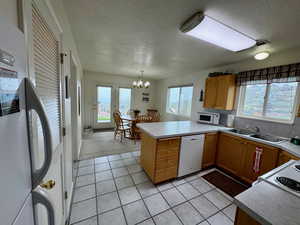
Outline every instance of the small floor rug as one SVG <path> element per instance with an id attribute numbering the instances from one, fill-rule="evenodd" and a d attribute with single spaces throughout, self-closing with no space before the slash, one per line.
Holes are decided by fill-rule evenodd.
<path id="1" fill-rule="evenodd" d="M 232 179 L 218 171 L 214 171 L 212 172 L 207 174 L 202 177 L 206 180 L 232 197 L 234 197 L 249 188 L 249 186 L 245 185 L 242 184 Z"/>

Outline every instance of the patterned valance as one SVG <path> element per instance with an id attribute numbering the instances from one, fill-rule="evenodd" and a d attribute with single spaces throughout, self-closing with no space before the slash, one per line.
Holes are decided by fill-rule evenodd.
<path id="1" fill-rule="evenodd" d="M 285 65 L 281 66 L 271 67 L 267 68 L 241 72 L 237 75 L 237 84 L 241 86 L 245 85 L 254 84 L 276 83 L 293 82 L 300 82 L 300 63 L 296 63 L 296 64 Z"/>

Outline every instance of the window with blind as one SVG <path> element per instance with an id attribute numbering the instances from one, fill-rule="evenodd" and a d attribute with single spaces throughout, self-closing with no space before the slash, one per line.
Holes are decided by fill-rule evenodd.
<path id="1" fill-rule="evenodd" d="M 241 72 L 237 77 L 237 83 L 240 87 L 240 95 L 238 109 L 238 116 L 278 122 L 293 123 L 297 110 L 298 84 L 300 80 L 300 63 L 267 68 L 250 71 Z"/>
<path id="2" fill-rule="evenodd" d="M 52 32 L 47 23 L 41 15 L 37 8 L 33 4 L 32 9 L 32 21 L 33 43 L 33 55 L 34 67 L 35 75 L 36 87 L 37 92 L 45 107 L 46 112 L 49 120 L 53 138 L 55 144 L 60 142 L 60 130 L 61 126 L 60 113 L 60 86 L 59 63 L 59 43 L 53 32 Z"/>

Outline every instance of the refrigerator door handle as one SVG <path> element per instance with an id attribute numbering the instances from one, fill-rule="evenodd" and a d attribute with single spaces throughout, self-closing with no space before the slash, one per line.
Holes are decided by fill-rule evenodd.
<path id="1" fill-rule="evenodd" d="M 51 202 L 47 196 L 46 192 L 41 189 L 38 186 L 37 190 L 33 191 L 32 193 L 32 197 L 33 205 L 36 206 L 37 204 L 41 204 L 44 205 L 47 211 L 48 223 L 48 225 L 55 225 L 55 212 L 53 206 Z M 37 224 L 37 221 L 36 222 Z"/>
<path id="2" fill-rule="evenodd" d="M 36 169 L 32 168 L 32 187 L 33 189 L 37 187 L 42 181 L 42 180 L 47 173 L 51 163 L 52 157 L 52 140 L 50 127 L 49 123 L 43 104 L 39 98 L 36 92 L 32 83 L 28 78 L 24 78 L 25 86 L 26 109 L 27 117 L 27 122 L 29 122 L 29 111 L 31 110 L 35 110 L 39 117 L 42 126 L 44 143 L 44 161 L 41 167 L 42 168 Z M 32 151 L 32 144 L 30 140 L 29 141 L 30 151 Z"/>

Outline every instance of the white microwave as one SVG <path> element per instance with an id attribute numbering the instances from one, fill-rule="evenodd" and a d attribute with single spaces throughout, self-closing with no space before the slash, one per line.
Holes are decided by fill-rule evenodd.
<path id="1" fill-rule="evenodd" d="M 198 122 L 202 123 L 213 124 L 218 125 L 219 123 L 220 118 L 220 114 L 219 113 L 203 112 L 199 112 L 198 115 Z"/>

